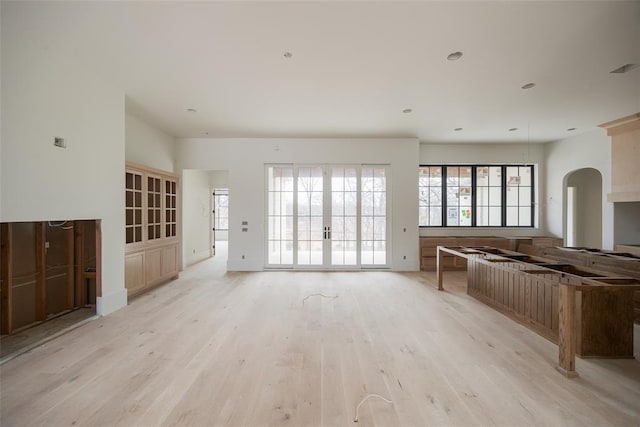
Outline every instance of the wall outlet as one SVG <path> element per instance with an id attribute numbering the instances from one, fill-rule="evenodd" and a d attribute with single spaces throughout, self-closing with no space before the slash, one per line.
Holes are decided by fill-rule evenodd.
<path id="1" fill-rule="evenodd" d="M 245 260 L 245 255 L 242 255 L 241 258 L 243 260 Z"/>
<path id="2" fill-rule="evenodd" d="M 406 260 L 407 259 L 406 254 L 404 257 L 403 255 L 403 260 Z"/>

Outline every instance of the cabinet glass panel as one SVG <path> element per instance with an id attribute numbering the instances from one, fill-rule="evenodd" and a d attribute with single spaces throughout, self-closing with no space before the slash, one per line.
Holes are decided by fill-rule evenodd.
<path id="1" fill-rule="evenodd" d="M 142 175 L 134 172 L 127 171 L 125 175 L 125 231 L 126 243 L 134 243 L 142 241 Z"/>

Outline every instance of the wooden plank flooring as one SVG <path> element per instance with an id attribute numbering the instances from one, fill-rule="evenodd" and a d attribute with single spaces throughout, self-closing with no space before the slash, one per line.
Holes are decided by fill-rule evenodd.
<path id="1" fill-rule="evenodd" d="M 368 393 L 377 393 L 394 401 L 392 405 L 372 398 L 361 407 L 359 425 L 397 426 L 432 425 L 640 425 L 640 363 L 636 360 L 576 360 L 579 379 L 567 380 L 556 371 L 558 347 L 465 294 L 465 272 L 446 273 L 446 292 L 436 291 L 435 273 L 347 272 L 270 272 L 225 274 L 221 259 L 212 259 L 188 268 L 180 279 L 132 301 L 129 306 L 105 318 L 98 319 L 3 365 L 0 369 L 1 391 L 0 422 L 1 426 L 68 425 L 138 426 L 283 425 L 352 425 L 356 406 Z M 303 297 L 317 293 L 339 296 L 334 299 L 313 296 L 302 303 Z M 636 358 L 640 332 L 636 326 Z"/>

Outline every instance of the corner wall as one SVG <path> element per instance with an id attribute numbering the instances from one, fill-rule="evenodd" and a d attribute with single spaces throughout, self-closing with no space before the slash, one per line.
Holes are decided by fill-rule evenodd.
<path id="1" fill-rule="evenodd" d="M 124 209 L 125 116 L 124 93 L 46 47 L 42 41 L 30 39 L 30 17 L 22 15 L 9 3 L 3 2 L 1 6 L 2 94 L 2 178 L 0 219 L 5 222 L 24 221 L 102 219 L 102 297 L 97 300 L 97 314 L 105 315 L 125 305 L 127 300 L 124 284 Z M 53 137 L 64 137 L 67 145 L 66 149 L 54 147 Z"/>
<path id="2" fill-rule="evenodd" d="M 598 129 L 571 138 L 549 143 L 544 145 L 544 154 L 546 166 L 546 198 L 541 201 L 548 232 L 558 237 L 564 237 L 563 230 L 563 195 L 564 178 L 569 173 L 584 168 L 593 168 L 598 170 L 602 176 L 602 249 L 613 249 L 613 203 L 607 202 L 606 196 L 611 187 L 611 143 L 605 131 Z"/>
<path id="3" fill-rule="evenodd" d="M 177 141 L 177 170 L 191 169 L 208 170 L 228 170 L 230 201 L 229 214 L 230 218 L 228 270 L 258 271 L 264 269 L 265 225 L 265 164 L 279 163 L 334 164 L 391 164 L 391 237 L 392 241 L 390 266 L 397 271 L 415 271 L 419 269 L 418 250 L 418 191 L 417 187 L 418 141 L 414 139 L 261 139 L 248 138 L 227 139 L 228 138 L 182 139 Z M 248 232 L 242 232 L 242 221 L 248 221 Z"/>

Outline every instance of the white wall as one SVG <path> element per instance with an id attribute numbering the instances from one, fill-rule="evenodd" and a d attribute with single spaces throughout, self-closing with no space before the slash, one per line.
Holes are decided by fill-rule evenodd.
<path id="1" fill-rule="evenodd" d="M 94 75 L 48 49 L 42 41 L 29 39 L 30 19 L 16 14 L 10 3 L 2 3 L 2 96 L 2 178 L 0 219 L 7 222 L 26 221 L 90 219 L 102 219 L 102 297 L 97 300 L 97 313 L 104 315 L 126 305 L 126 292 L 124 288 L 124 202 L 125 118 L 124 93 L 100 80 Z M 54 136 L 65 137 L 67 149 L 53 147 Z"/>
<path id="2" fill-rule="evenodd" d="M 210 184 L 212 188 L 228 188 L 228 171 L 224 170 L 217 170 L 215 171 L 209 171 Z"/>
<path id="3" fill-rule="evenodd" d="M 602 248 L 602 178 L 600 173 L 596 170 L 592 168 L 585 168 L 574 172 L 569 175 L 566 181 L 567 185 L 575 188 L 575 210 L 574 214 L 575 224 L 575 246 L 582 246 L 594 248 Z M 567 211 L 570 202 L 566 196 Z"/>
<path id="4" fill-rule="evenodd" d="M 417 186 L 418 144 L 417 139 L 208 139 L 182 139 L 177 142 L 177 169 L 229 170 L 230 212 L 229 253 L 228 270 L 262 270 L 264 266 L 265 214 L 265 163 L 307 163 L 316 164 L 347 163 L 357 164 L 374 163 L 391 165 L 392 211 L 392 228 L 391 267 L 395 270 L 411 271 L 419 269 L 417 214 L 418 193 Z M 248 232 L 241 232 L 241 221 L 248 221 Z"/>
<path id="5" fill-rule="evenodd" d="M 614 244 L 627 244 L 640 245 L 640 202 L 620 202 L 614 204 L 614 210 L 615 232 Z"/>
<path id="6" fill-rule="evenodd" d="M 534 189 L 535 193 L 536 207 L 535 223 L 537 226 L 533 228 L 505 228 L 495 227 L 467 228 L 461 227 L 423 228 L 419 231 L 421 236 L 524 236 L 541 235 L 545 233 L 543 217 L 540 212 L 539 201 L 544 199 L 544 176 L 545 172 L 544 147 L 540 144 L 442 144 L 420 143 L 420 164 L 535 164 L 534 171 L 536 184 Z"/>
<path id="7" fill-rule="evenodd" d="M 544 152 L 546 168 L 546 198 L 541 201 L 548 233 L 558 237 L 563 237 L 563 185 L 564 179 L 567 174 L 582 168 L 595 168 L 602 174 L 602 247 L 606 249 L 613 249 L 613 204 L 606 201 L 606 195 L 611 189 L 611 147 L 609 138 L 604 130 L 599 129 L 569 138 L 544 145 Z"/>
<path id="8" fill-rule="evenodd" d="M 185 267 L 209 257 L 210 255 L 210 231 L 211 227 L 210 218 L 210 205 L 211 203 L 209 175 L 207 171 L 195 170 L 182 170 L 182 216 L 183 220 L 182 235 L 182 253 L 183 267 Z"/>
<path id="9" fill-rule="evenodd" d="M 128 161 L 171 172 L 175 172 L 175 138 L 165 133 L 131 114 L 127 112 L 125 125 L 126 133 L 126 146 L 125 158 Z"/>

